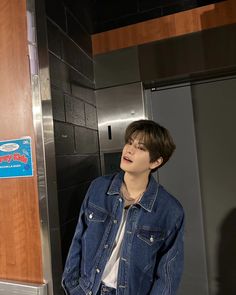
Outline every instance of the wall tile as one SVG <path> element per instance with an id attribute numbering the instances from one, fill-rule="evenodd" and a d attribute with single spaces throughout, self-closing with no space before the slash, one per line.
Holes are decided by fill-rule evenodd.
<path id="1" fill-rule="evenodd" d="M 82 20 L 87 26 L 91 17 L 83 17 L 83 13 L 90 9 L 88 2 L 86 2 L 86 9 L 81 8 L 82 3 L 77 1 L 65 0 L 50 0 L 45 2 L 46 3 L 48 19 L 47 23 L 50 70 L 51 90 L 54 125 L 54 129 L 56 156 L 56 167 L 61 238 L 62 258 L 64 265 L 74 232 L 81 204 L 91 181 L 101 174 L 98 150 L 98 136 L 97 131 L 86 128 L 78 127 L 87 124 L 94 127 L 95 110 L 94 79 L 94 72 L 92 54 L 92 47 L 91 36 L 81 24 Z M 87 107 L 87 117 L 85 117 L 85 102 L 92 104 L 91 108 Z M 72 14 L 69 12 L 68 7 L 72 9 Z M 78 20 L 72 16 L 74 15 L 78 16 Z M 74 11 L 72 7 L 80 9 Z M 57 27 L 54 23 L 55 21 L 60 28 Z"/>
<path id="2" fill-rule="evenodd" d="M 48 44 L 48 49 L 58 56 L 61 57 L 62 52 L 62 42 L 61 40 L 62 36 L 58 28 L 49 20 L 47 22 Z"/>
<path id="3" fill-rule="evenodd" d="M 82 74 L 84 74 L 89 80 L 93 81 L 94 79 L 94 64 L 93 60 L 92 60 L 89 58 L 83 58 L 81 63 L 82 67 L 81 70 Z"/>
<path id="4" fill-rule="evenodd" d="M 94 105 L 96 105 L 95 97 L 95 93 L 94 90 L 89 88 L 80 86 L 78 85 L 72 84 L 71 87 L 72 95 L 82 99 L 83 100 L 90 103 Z"/>
<path id="5" fill-rule="evenodd" d="M 72 154 L 73 154 L 75 149 L 74 134 L 73 126 L 65 123 L 58 122 L 54 122 L 55 141 L 55 145 L 56 153 L 57 155 Z"/>
<path id="6" fill-rule="evenodd" d="M 99 152 L 98 141 L 98 135 L 97 131 L 86 128 L 80 127 L 75 127 L 75 138 L 76 148 L 76 152 L 80 154 L 97 153 Z"/>
<path id="7" fill-rule="evenodd" d="M 64 60 L 78 71 L 92 81 L 93 77 L 93 60 L 86 55 L 75 43 L 65 36 L 63 36 L 62 41 L 62 56 L 63 60 Z"/>
<path id="8" fill-rule="evenodd" d="M 97 121 L 97 117 L 96 108 L 94 106 L 87 104 L 85 104 L 85 114 L 86 126 L 90 128 L 97 129 L 98 129 Z"/>
<path id="9" fill-rule="evenodd" d="M 68 68 L 66 64 L 65 64 L 59 59 L 53 55 L 51 54 L 49 54 L 49 64 L 50 76 L 51 84 L 59 88 L 68 93 L 70 93 L 70 85 Z"/>
<path id="10" fill-rule="evenodd" d="M 77 71 L 76 71 L 71 68 L 69 70 L 69 77 L 71 85 L 75 85 L 82 86 L 94 89 L 95 85 L 94 80 L 92 79 L 87 78 Z"/>
<path id="11" fill-rule="evenodd" d="M 83 201 L 90 183 L 91 182 L 84 182 L 86 183 L 82 183 L 79 185 L 70 187 L 63 190 L 59 190 L 58 193 L 59 206 L 60 218 L 60 223 L 62 227 L 66 222 L 67 222 L 75 218 L 78 218 L 81 205 Z"/>
<path id="12" fill-rule="evenodd" d="M 86 56 L 78 46 L 70 39 L 66 36 L 63 36 L 62 41 L 62 58 L 69 64 L 75 68 L 79 71 L 81 71 L 81 60 L 86 57 Z"/>
<path id="13" fill-rule="evenodd" d="M 64 156 L 56 156 L 57 172 L 57 180 L 58 188 L 61 189 L 65 188 L 85 182 L 92 180 L 100 175 L 100 168 L 99 155 L 80 156 L 80 155 L 68 155 Z"/>
<path id="14" fill-rule="evenodd" d="M 82 25 L 73 17 L 71 13 L 67 10 L 67 21 L 68 35 L 83 49 L 86 53 L 92 57 L 92 42 L 90 34 L 86 31 Z"/>
<path id="15" fill-rule="evenodd" d="M 85 115 L 84 102 L 80 101 L 80 100 L 70 96 L 66 95 L 65 98 L 65 102 L 66 118 L 66 122 L 71 123 L 77 125 L 85 126 Z"/>
<path id="16" fill-rule="evenodd" d="M 53 118 L 55 120 L 61 121 L 65 121 L 65 113 L 64 100 L 64 96 L 62 91 L 53 87 L 51 87 L 52 104 Z"/>

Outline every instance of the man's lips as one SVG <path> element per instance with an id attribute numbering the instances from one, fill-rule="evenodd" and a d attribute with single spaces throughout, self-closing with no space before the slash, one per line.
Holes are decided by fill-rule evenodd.
<path id="1" fill-rule="evenodd" d="M 123 160 L 124 160 L 131 163 L 134 162 L 127 156 L 123 156 Z"/>

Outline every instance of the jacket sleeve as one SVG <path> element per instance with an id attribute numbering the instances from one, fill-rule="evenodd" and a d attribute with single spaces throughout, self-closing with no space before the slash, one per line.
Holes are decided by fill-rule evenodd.
<path id="1" fill-rule="evenodd" d="M 176 224 L 175 228 L 172 232 L 168 238 L 166 242 L 166 248 L 158 264 L 155 281 L 151 290 L 150 295 L 176 295 L 177 291 L 181 278 L 183 270 L 184 258 L 184 245 L 183 241 L 184 233 L 184 212 Z"/>
<path id="2" fill-rule="evenodd" d="M 86 228 L 85 219 L 85 211 L 86 209 L 89 196 L 93 188 L 93 183 L 92 183 L 89 188 L 87 192 L 84 200 L 81 207 L 78 221 L 74 235 L 67 257 L 62 278 L 62 286 L 66 294 L 68 295 L 70 294 L 72 289 L 73 289 L 78 285 L 79 281 L 80 274 L 81 250 L 82 246 L 81 245 L 81 238 Z"/>

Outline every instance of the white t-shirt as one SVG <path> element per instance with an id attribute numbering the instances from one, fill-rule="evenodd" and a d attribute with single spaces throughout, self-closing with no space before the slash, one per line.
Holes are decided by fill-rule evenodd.
<path id="1" fill-rule="evenodd" d="M 106 265 L 102 276 L 102 280 L 105 285 L 112 288 L 117 288 L 117 282 L 118 272 L 120 257 L 120 252 L 123 239 L 127 217 L 127 209 L 123 209 L 122 219 L 117 234 L 114 247 L 112 251 L 112 253 Z"/>

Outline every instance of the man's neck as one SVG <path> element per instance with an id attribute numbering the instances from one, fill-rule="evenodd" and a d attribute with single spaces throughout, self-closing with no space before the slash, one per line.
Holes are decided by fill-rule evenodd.
<path id="1" fill-rule="evenodd" d="M 139 175 L 135 174 L 132 174 L 125 172 L 124 178 L 124 182 L 127 190 L 129 194 L 129 197 L 135 199 L 139 197 L 144 191 L 145 193 L 146 188 L 148 184 L 149 178 L 149 174 L 143 174 Z"/>

